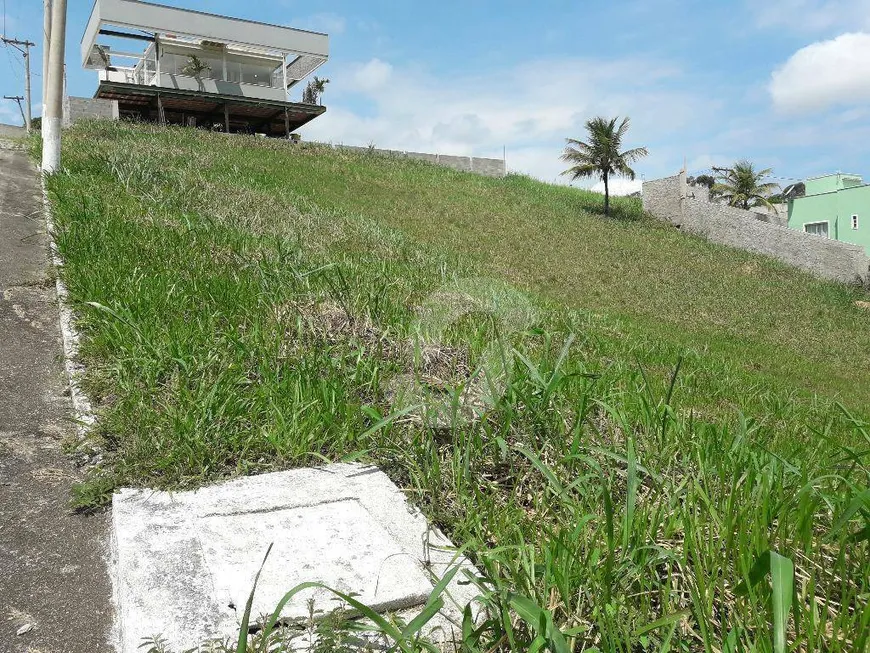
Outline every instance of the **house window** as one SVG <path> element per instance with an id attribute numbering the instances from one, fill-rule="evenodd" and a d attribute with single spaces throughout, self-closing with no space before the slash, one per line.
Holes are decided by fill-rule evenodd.
<path id="1" fill-rule="evenodd" d="M 852 230 L 858 230 L 858 215 L 854 214 L 851 217 L 851 226 Z"/>
<path id="2" fill-rule="evenodd" d="M 273 74 L 276 64 L 271 61 L 255 62 L 234 60 L 227 58 L 227 81 L 238 83 L 238 82 L 249 84 L 280 88 L 282 82 L 278 80 Z"/>
<path id="3" fill-rule="evenodd" d="M 828 230 L 828 224 L 827 220 L 822 222 L 808 223 L 804 224 L 804 231 L 811 234 L 823 236 L 823 237 L 827 238 L 829 233 Z"/>

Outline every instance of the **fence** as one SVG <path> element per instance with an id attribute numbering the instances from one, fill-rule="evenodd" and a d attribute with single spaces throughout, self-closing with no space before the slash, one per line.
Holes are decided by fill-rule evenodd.
<path id="1" fill-rule="evenodd" d="M 334 148 L 354 151 L 369 152 L 377 154 L 424 161 L 459 171 L 494 177 L 504 177 L 506 173 L 505 160 L 499 159 L 447 155 L 395 150 L 387 150 L 365 147 L 338 145 L 334 145 Z"/>
<path id="2" fill-rule="evenodd" d="M 776 218 L 709 201 L 704 188 L 688 187 L 685 172 L 678 175 L 643 183 L 643 206 L 646 211 L 657 218 L 668 220 L 685 231 L 702 236 L 709 241 L 772 257 L 826 279 L 849 283 L 868 282 L 870 261 L 864 248 L 791 229 L 768 221 Z"/>
<path id="3" fill-rule="evenodd" d="M 117 120 L 119 116 L 118 100 L 110 100 L 104 99 L 67 96 L 64 102 L 63 112 L 64 116 L 64 126 L 68 126 L 82 119 L 106 119 Z"/>
<path id="4" fill-rule="evenodd" d="M 333 145 L 338 149 L 370 152 L 382 155 L 425 161 L 440 166 L 490 177 L 504 177 L 506 173 L 505 161 L 501 159 L 435 154 L 407 151 L 377 149 L 373 148 L 341 145 Z M 80 120 L 93 118 L 118 119 L 118 101 L 70 96 L 66 101 L 64 109 L 64 124 L 68 126 Z"/>

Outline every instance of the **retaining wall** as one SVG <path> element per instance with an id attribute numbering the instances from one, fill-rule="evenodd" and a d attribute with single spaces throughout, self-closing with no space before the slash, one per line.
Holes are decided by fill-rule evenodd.
<path id="1" fill-rule="evenodd" d="M 102 119 L 117 120 L 119 117 L 118 101 L 112 100 L 69 96 L 65 101 L 64 112 L 64 125 L 68 126 L 84 119 Z"/>
<path id="2" fill-rule="evenodd" d="M 781 226 L 787 226 L 788 222 L 788 214 L 786 205 L 782 204 L 773 206 L 776 208 L 771 209 L 765 206 L 759 206 L 753 207 L 750 211 L 755 219 L 758 220 Z M 711 202 L 710 197 L 710 189 L 703 185 L 690 185 L 687 186 L 687 197 L 692 198 L 706 202 Z"/>
<path id="3" fill-rule="evenodd" d="M 365 147 L 340 145 L 333 145 L 333 148 L 364 152 L 370 152 L 375 154 L 419 160 L 460 171 L 493 177 L 504 177 L 506 173 L 505 163 L 504 159 L 496 159 L 476 157 L 456 156 L 406 151 L 377 149 Z"/>
<path id="4" fill-rule="evenodd" d="M 710 241 L 772 257 L 826 279 L 849 283 L 867 282 L 870 277 L 870 260 L 862 247 L 791 229 L 769 221 L 779 217 L 760 214 L 708 201 L 704 193 L 694 193 L 695 187 L 687 187 L 684 173 L 675 176 L 643 183 L 643 207 L 653 216 L 667 220 L 687 231 L 704 237 Z"/>

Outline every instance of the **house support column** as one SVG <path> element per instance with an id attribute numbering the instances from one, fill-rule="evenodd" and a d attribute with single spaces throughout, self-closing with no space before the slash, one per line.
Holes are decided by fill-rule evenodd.
<path id="1" fill-rule="evenodd" d="M 285 135 L 286 139 L 290 139 L 290 127 L 289 112 L 287 108 L 285 108 L 284 111 Z"/>
<path id="2" fill-rule="evenodd" d="M 230 133 L 230 124 L 229 109 L 227 104 L 225 102 L 223 109 L 224 115 L 225 131 L 227 134 Z"/>
<path id="3" fill-rule="evenodd" d="M 157 97 L 158 121 L 160 126 L 165 126 L 166 124 L 165 114 L 163 106 L 162 99 L 161 95 L 158 92 Z"/>
<path id="4" fill-rule="evenodd" d="M 283 89 L 285 102 L 288 98 L 288 90 L 287 63 L 287 57 L 286 53 L 282 53 L 281 57 L 282 65 Z"/>

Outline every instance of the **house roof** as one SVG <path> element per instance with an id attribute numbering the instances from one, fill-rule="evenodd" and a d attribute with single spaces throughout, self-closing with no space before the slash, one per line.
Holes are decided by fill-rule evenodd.
<path id="1" fill-rule="evenodd" d="M 329 50 L 329 38 L 326 34 L 282 26 L 150 3 L 139 0 L 95 0 L 94 5 L 81 44 L 82 64 L 86 67 L 89 56 L 104 25 L 157 34 L 178 34 L 230 44 L 268 49 L 284 53 L 327 59 Z"/>

